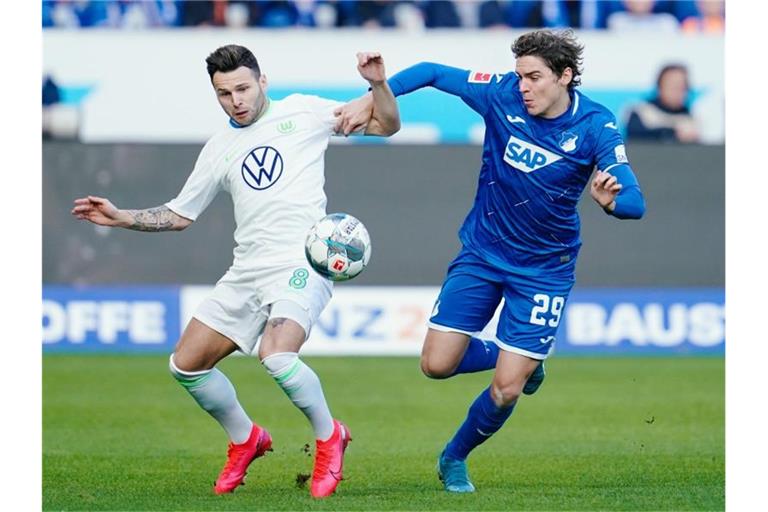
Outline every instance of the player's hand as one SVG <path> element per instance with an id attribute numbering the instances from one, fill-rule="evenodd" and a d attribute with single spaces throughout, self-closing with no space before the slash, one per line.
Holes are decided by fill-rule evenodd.
<path id="1" fill-rule="evenodd" d="M 612 210 L 615 206 L 614 200 L 620 191 L 622 186 L 613 175 L 607 172 L 597 171 L 591 183 L 590 189 L 590 193 L 592 197 L 602 208 Z"/>
<path id="2" fill-rule="evenodd" d="M 351 133 L 363 130 L 366 128 L 372 116 L 373 110 L 373 102 L 372 95 L 369 93 L 359 98 L 351 101 L 342 106 L 335 109 L 333 114 L 336 116 L 335 133 L 347 136 Z"/>
<path id="3" fill-rule="evenodd" d="M 357 68 L 361 76 L 373 85 L 382 83 L 386 80 L 386 76 L 383 59 L 379 52 L 360 52 L 356 54 L 358 60 L 358 64 Z"/>
<path id="4" fill-rule="evenodd" d="M 73 208 L 71 212 L 77 219 L 90 221 L 95 224 L 107 226 L 123 226 L 128 219 L 125 219 L 122 211 L 117 208 L 107 199 L 94 196 L 86 196 L 88 197 L 75 199 Z"/>

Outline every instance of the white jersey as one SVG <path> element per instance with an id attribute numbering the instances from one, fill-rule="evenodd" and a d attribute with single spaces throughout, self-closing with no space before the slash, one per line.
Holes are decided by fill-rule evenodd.
<path id="1" fill-rule="evenodd" d="M 234 259 L 231 271 L 251 271 L 260 267 L 304 261 L 304 242 L 307 231 L 315 222 L 326 214 L 326 197 L 324 191 L 324 156 L 336 121 L 332 111 L 343 103 L 312 96 L 293 94 L 280 101 L 271 101 L 267 111 L 258 121 L 244 128 L 232 125 L 212 137 L 202 149 L 193 171 L 177 197 L 165 205 L 180 216 L 195 220 L 222 189 L 232 196 L 236 221 Z"/>

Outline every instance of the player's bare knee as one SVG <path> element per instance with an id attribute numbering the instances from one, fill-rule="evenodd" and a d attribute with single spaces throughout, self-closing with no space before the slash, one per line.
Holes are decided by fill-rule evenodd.
<path id="1" fill-rule="evenodd" d="M 169 369 L 173 374 L 175 369 L 182 372 L 187 371 L 195 371 L 196 369 L 191 367 L 181 354 L 180 356 L 179 352 L 179 346 L 177 343 L 176 350 L 171 354 L 170 359 Z"/>
<path id="2" fill-rule="evenodd" d="M 185 373 L 201 371 L 209 369 L 201 367 L 190 359 L 185 357 L 183 353 L 175 352 L 171 354 L 169 361 L 169 371 L 174 375 L 181 373 Z"/>
<path id="3" fill-rule="evenodd" d="M 420 364 L 423 374 L 428 377 L 434 379 L 444 379 L 449 377 L 453 374 L 454 368 L 439 362 L 432 358 L 422 356 Z"/>
<path id="4" fill-rule="evenodd" d="M 218 361 L 216 357 L 209 354 L 197 354 L 193 351 L 177 346 L 176 350 L 171 355 L 170 360 L 177 370 L 184 372 L 196 372 L 209 370 L 213 368 Z"/>
<path id="5" fill-rule="evenodd" d="M 305 333 L 303 329 L 299 324 L 292 320 L 284 318 L 271 318 L 259 345 L 258 354 L 259 359 L 262 360 L 271 355 L 278 353 L 292 352 L 298 353 L 305 340 Z"/>
<path id="6" fill-rule="evenodd" d="M 494 403 L 499 407 L 508 407 L 515 403 L 521 395 L 523 386 L 517 382 L 500 383 L 494 382 L 491 387 L 491 393 Z"/>
<path id="7" fill-rule="evenodd" d="M 281 352 L 273 347 L 267 347 L 262 343 L 261 343 L 258 350 L 258 357 L 261 362 L 266 358 L 272 355 Z"/>

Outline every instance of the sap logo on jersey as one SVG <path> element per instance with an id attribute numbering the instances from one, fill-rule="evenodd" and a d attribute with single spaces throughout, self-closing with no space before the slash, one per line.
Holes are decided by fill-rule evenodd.
<path id="1" fill-rule="evenodd" d="M 504 161 L 513 167 L 523 172 L 528 173 L 535 171 L 553 163 L 561 159 L 563 157 L 528 142 L 510 135 L 504 157 Z"/>
<path id="2" fill-rule="evenodd" d="M 283 160 L 281 155 L 275 148 L 268 146 L 264 146 L 256 148 L 249 152 L 243 161 L 241 168 L 241 174 L 246 184 L 254 190 L 264 190 L 269 188 L 277 182 L 281 176 L 283 171 Z"/>

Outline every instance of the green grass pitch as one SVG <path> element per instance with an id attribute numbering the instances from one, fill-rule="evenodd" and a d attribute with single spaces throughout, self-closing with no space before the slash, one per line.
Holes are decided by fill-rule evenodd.
<path id="1" fill-rule="evenodd" d="M 44 355 L 43 359 L 43 510 L 654 510 L 723 510 L 725 506 L 724 397 L 724 358 L 552 358 L 548 364 L 548 378 L 536 396 L 522 398 L 514 414 L 499 433 L 472 453 L 468 468 L 478 491 L 470 496 L 445 494 L 435 474 L 436 456 L 463 419 L 469 404 L 490 379 L 488 371 L 437 382 L 421 376 L 416 358 L 305 358 L 320 376 L 333 413 L 349 425 L 353 436 L 345 461 L 345 478 L 332 498 L 312 501 L 301 476 L 311 474 L 314 443 L 309 425 L 266 374 L 256 359 L 230 357 L 219 365 L 235 384 L 246 411 L 273 434 L 275 450 L 252 464 L 245 484 L 230 495 L 214 496 L 211 486 L 224 462 L 227 439 L 221 427 L 198 407 L 167 371 L 167 356 Z"/>

